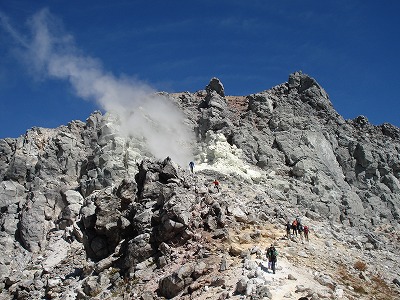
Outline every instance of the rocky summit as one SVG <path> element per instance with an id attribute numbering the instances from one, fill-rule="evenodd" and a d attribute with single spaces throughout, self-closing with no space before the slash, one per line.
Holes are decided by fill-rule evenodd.
<path id="1" fill-rule="evenodd" d="M 264 91 L 246 96 L 228 96 L 219 78 L 212 78 L 205 88 L 194 93 L 159 93 L 153 96 L 178 108 L 186 131 L 191 133 L 181 147 L 182 153 L 169 153 L 168 143 L 174 143 L 161 135 L 122 134 L 123 119 L 111 113 L 93 112 L 85 122 L 74 121 L 54 129 L 32 127 L 21 137 L 0 139 L 0 299 L 298 299 L 400 299 L 400 129 L 390 124 L 372 125 L 364 115 L 348 121 L 337 113 L 328 95 L 315 79 L 301 72 L 290 74 L 288 81 Z M 164 120 L 175 115 L 150 114 L 145 119 L 150 120 L 155 132 L 164 125 Z M 308 239 L 296 231 L 285 229 L 296 219 L 310 230 Z M 272 244 L 278 252 L 275 274 L 271 269 L 266 253 Z M 149 140 L 161 143 L 149 148 Z M 178 128 L 169 132 L 178 135 L 182 131 Z M 155 154 L 152 149 L 166 150 Z"/>

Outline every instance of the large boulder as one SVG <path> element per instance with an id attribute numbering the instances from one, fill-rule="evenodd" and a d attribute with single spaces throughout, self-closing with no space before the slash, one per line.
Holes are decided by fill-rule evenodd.
<path id="1" fill-rule="evenodd" d="M 194 281 L 193 280 L 192 275 L 195 270 L 195 264 L 188 263 L 179 268 L 179 269 L 171 274 L 166 276 L 159 281 L 159 294 L 170 299 L 176 296 Z"/>
<path id="2" fill-rule="evenodd" d="M 23 244 L 29 251 L 34 252 L 38 252 L 45 247 L 46 243 L 46 236 L 48 228 L 47 223 L 45 219 L 45 206 L 48 204 L 44 195 L 40 193 L 32 193 L 30 199 L 28 199 L 22 210 L 20 217 L 20 234 L 21 240 Z"/>
<path id="3" fill-rule="evenodd" d="M 126 255 L 124 265 L 125 268 L 133 268 L 139 263 L 147 259 L 156 252 L 155 248 L 151 243 L 150 238 L 151 240 L 151 236 L 149 233 L 145 233 L 139 235 L 128 241 L 127 246 Z"/>
<path id="4" fill-rule="evenodd" d="M 2 181 L 0 184 L 0 208 L 5 208 L 12 204 L 16 204 L 21 202 L 26 196 L 25 192 L 25 188 L 20 184 L 17 182 L 10 180 L 6 180 L 8 181 Z"/>

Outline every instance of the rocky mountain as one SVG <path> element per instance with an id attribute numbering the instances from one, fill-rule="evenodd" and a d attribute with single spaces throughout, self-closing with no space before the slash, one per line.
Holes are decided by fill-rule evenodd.
<path id="1" fill-rule="evenodd" d="M 205 88 L 195 93 L 160 93 L 156 96 L 175 105 L 184 116 L 184 122 L 193 135 L 181 149 L 191 148 L 195 165 L 193 174 L 184 158 L 174 153 L 164 157 L 155 157 L 146 136 L 120 134 L 121 119 L 111 113 L 93 112 L 85 122 L 75 121 L 55 129 L 31 128 L 21 137 L 0 140 L 0 299 L 300 299 L 400 299 L 400 129 L 388 123 L 377 126 L 370 124 L 366 117 L 360 116 L 353 120 L 345 120 L 335 110 L 325 90 L 310 76 L 297 71 L 284 83 L 267 90 L 246 96 L 226 96 L 222 82 L 214 77 Z M 285 224 L 298 216 L 310 229 L 310 241 L 305 241 L 295 234 L 287 237 Z M 278 250 L 277 270 L 275 275 L 268 268 L 265 251 L 272 243 Z M 162 121 L 149 117 L 156 128 L 164 126 Z M 158 148 L 168 149 L 165 140 Z M 219 180 L 219 190 L 212 183 Z"/>

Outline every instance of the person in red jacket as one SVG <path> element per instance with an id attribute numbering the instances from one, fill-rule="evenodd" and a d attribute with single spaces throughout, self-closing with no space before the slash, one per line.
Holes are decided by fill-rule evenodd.
<path id="1" fill-rule="evenodd" d="M 219 183 L 215 178 L 214 182 L 213 180 L 214 188 L 216 188 L 219 193 L 220 191 L 220 187 Z"/>
<path id="2" fill-rule="evenodd" d="M 292 232 L 293 236 L 295 234 L 297 238 L 297 231 L 298 233 L 297 228 L 298 223 L 296 219 L 292 222 L 292 226 L 293 234 Z"/>
<path id="3" fill-rule="evenodd" d="M 307 225 L 306 225 L 303 227 L 305 240 L 308 242 L 309 240 L 309 229 Z"/>

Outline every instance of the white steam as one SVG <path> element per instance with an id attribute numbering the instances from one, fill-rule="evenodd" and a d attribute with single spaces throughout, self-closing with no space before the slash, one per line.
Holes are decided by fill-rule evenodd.
<path id="1" fill-rule="evenodd" d="M 68 80 L 78 96 L 84 99 L 97 102 L 104 110 L 118 115 L 121 122 L 120 135 L 125 137 L 132 136 L 140 137 L 144 136 L 150 152 L 156 157 L 162 159 L 169 156 L 175 161 L 183 166 L 191 160 L 192 154 L 189 147 L 182 147 L 193 139 L 191 131 L 183 124 L 184 116 L 168 99 L 159 95 L 148 85 L 132 78 L 124 77 L 117 77 L 110 73 L 104 71 L 100 61 L 86 56 L 75 47 L 73 37 L 64 32 L 60 23 L 48 10 L 44 9 L 33 16 L 29 23 L 31 31 L 28 37 L 24 37 L 11 27 L 3 14 L 0 15 L 2 27 L 10 34 L 23 50 L 25 60 L 33 69 L 34 74 L 42 76 L 64 80 Z"/>

